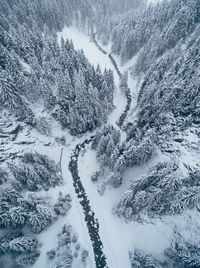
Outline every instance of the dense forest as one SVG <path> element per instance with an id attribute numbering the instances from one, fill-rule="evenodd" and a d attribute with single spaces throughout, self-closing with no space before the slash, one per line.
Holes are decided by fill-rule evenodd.
<path id="1" fill-rule="evenodd" d="M 199 74 L 198 70 L 199 66 L 199 43 L 200 3 L 196 0 L 180 1 L 176 0 L 163 2 L 155 6 L 151 6 L 138 16 L 128 16 L 117 24 L 112 33 L 112 51 L 121 57 L 123 63 L 137 55 L 137 61 L 133 69 L 134 76 L 143 76 L 143 81 L 138 98 L 138 120 L 137 125 L 141 128 L 153 128 L 162 133 L 161 126 L 168 125 L 170 132 L 174 124 L 181 127 L 187 127 L 193 124 L 199 125 Z"/>
<path id="2" fill-rule="evenodd" d="M 137 101 L 136 116 L 128 118 L 126 127 L 128 136 L 128 143 L 132 138 L 136 144 L 137 139 L 141 140 L 149 133 L 153 133 L 152 140 L 154 145 L 172 156 L 169 161 L 160 162 L 154 166 L 146 173 L 134 180 L 129 190 L 124 193 L 120 201 L 114 209 L 114 213 L 127 220 L 142 221 L 147 217 L 155 219 L 169 215 L 180 215 L 188 210 L 199 211 L 199 161 L 193 162 L 192 166 L 186 164 L 182 158 L 182 148 L 192 148 L 192 141 L 189 137 L 185 139 L 188 133 L 196 133 L 197 141 L 194 151 L 199 155 L 200 95 L 200 75 L 199 71 L 200 63 L 199 37 L 200 23 L 200 2 L 196 0 L 173 0 L 171 1 L 164 1 L 156 5 L 152 5 L 139 14 L 129 14 L 120 20 L 112 31 L 112 51 L 120 57 L 122 64 L 134 58 L 136 63 L 131 67 L 132 75 L 142 80 Z M 199 241 L 193 242 L 184 238 L 184 234 L 175 231 L 174 240 L 161 258 L 155 258 L 139 249 L 131 253 L 132 267 L 199 267 Z M 189 149 L 189 160 L 193 149 Z M 126 153 L 123 153 L 125 159 L 127 164 Z M 134 153 L 131 157 L 134 164 L 134 158 Z M 190 229 L 190 235 L 194 232 Z"/>
<path id="3" fill-rule="evenodd" d="M 115 243 L 116 230 L 120 233 L 118 243 L 128 255 L 128 263 L 124 260 L 124 265 L 136 268 L 200 268 L 199 239 L 200 179 L 200 166 L 199 162 L 200 146 L 200 0 L 177 0 L 159 1 L 155 4 L 145 0 L 43 0 L 0 0 L 0 267 L 19 268 L 43 265 L 54 268 L 77 267 L 94 268 L 92 254 L 105 258 L 103 264 L 95 262 L 96 267 L 108 267 L 105 262 L 112 263 L 118 252 L 110 246 Z M 149 249 L 145 241 L 120 241 L 123 234 L 138 232 L 146 232 L 148 241 L 152 225 L 156 227 L 156 234 L 162 233 L 166 224 L 171 229 L 171 233 L 165 235 L 167 239 L 165 249 L 157 253 L 155 249 Z M 96 66 L 87 57 L 83 48 L 78 50 L 71 39 L 61 34 L 65 27 L 80 34 L 80 43 L 84 41 L 83 36 L 89 40 L 89 50 L 100 52 L 102 58 Z M 111 230 L 113 225 L 113 241 L 107 244 L 107 221 Z M 106 59 L 113 68 L 101 68 L 101 61 Z M 118 117 L 115 123 L 112 116 L 115 111 Z M 110 218 L 105 219 L 103 213 L 104 208 L 106 217 L 111 214 Z M 157 249 L 162 242 L 155 242 Z M 98 241 L 92 241 L 93 237 L 98 237 Z M 123 247 L 127 242 L 130 248 Z M 98 197 L 93 200 L 97 191 Z"/>
<path id="4" fill-rule="evenodd" d="M 76 21 L 80 11 L 83 16 L 87 5 L 81 1 L 24 1 L 0 1 L 0 114 L 2 119 L 11 117 L 16 122 L 21 122 L 47 136 L 51 135 L 49 121 L 56 120 L 63 129 L 67 129 L 72 135 L 76 135 L 91 131 L 98 127 L 107 120 L 107 115 L 113 110 L 113 93 L 115 88 L 112 70 L 101 70 L 100 65 L 96 68 L 89 63 L 82 51 L 76 51 L 71 41 L 62 39 L 59 46 L 57 34 L 65 25 L 71 25 L 73 21 Z M 27 152 L 21 156 L 19 160 L 12 160 L 8 158 L 0 171 L 1 186 L 0 193 L 1 204 L 0 221 L 1 236 L 0 241 L 1 252 L 0 257 L 0 266 L 5 268 L 7 261 L 10 267 L 28 267 L 34 264 L 40 254 L 40 244 L 36 236 L 55 222 L 59 216 L 64 216 L 71 207 L 71 196 L 60 194 L 54 203 L 42 194 L 43 190 L 48 191 L 63 184 L 60 167 L 53 161 L 46 156 L 26 150 Z M 70 245 L 74 244 L 76 259 L 79 251 L 84 262 L 88 253 L 83 251 L 78 243 L 78 236 L 69 228 L 64 230 L 60 241 L 67 239 L 68 243 L 59 250 L 48 253 L 50 259 L 55 258 L 55 267 L 60 264 L 71 266 L 73 258 Z M 61 256 L 59 252 L 64 250 L 68 253 Z M 61 138 L 58 142 L 65 143 Z M 8 134 L 2 134 L 2 139 Z M 20 131 L 22 127 L 13 131 Z M 79 10 L 75 9 L 79 5 Z"/>
<path id="5" fill-rule="evenodd" d="M 1 84 L 1 109 L 7 109 L 9 112 L 14 113 L 19 120 L 24 120 L 29 124 L 33 126 L 40 124 L 39 118 L 35 117 L 35 112 L 32 107 L 39 103 L 48 111 L 49 116 L 52 116 L 58 120 L 64 128 L 68 128 L 73 135 L 80 134 L 93 129 L 105 122 L 107 115 L 113 108 L 113 98 L 114 84 L 112 71 L 108 70 L 102 71 L 98 65 L 97 69 L 91 66 L 81 51 L 75 51 L 72 42 L 61 40 L 61 46 L 58 45 L 56 33 L 66 22 L 60 15 L 49 16 L 53 10 L 54 6 L 50 6 L 51 2 L 47 5 L 48 9 L 44 8 L 37 9 L 40 1 L 36 1 L 32 3 L 27 2 L 16 5 L 13 3 L 1 2 L 2 18 L 6 18 L 2 21 L 1 32 L 1 64 L 0 68 Z M 37 14 L 41 9 L 47 12 L 45 21 L 45 14 Z M 29 13 L 33 14 L 36 16 L 30 20 Z M 47 20 L 52 16 L 52 21 Z M 58 11 L 62 8 L 57 6 Z M 43 28 L 43 35 L 40 28 Z M 28 70 L 25 68 L 28 63 Z M 72 16 L 69 20 L 73 20 Z"/>

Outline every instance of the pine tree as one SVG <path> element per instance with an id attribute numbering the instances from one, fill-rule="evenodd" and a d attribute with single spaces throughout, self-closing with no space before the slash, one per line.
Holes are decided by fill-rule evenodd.
<path id="1" fill-rule="evenodd" d="M 108 181 L 114 188 L 117 188 L 121 186 L 122 182 L 122 177 L 120 172 L 112 172 L 109 174 Z"/>
<path id="2" fill-rule="evenodd" d="M 17 264 L 18 264 L 24 267 L 28 267 L 34 264 L 38 257 L 39 257 L 40 253 L 39 251 L 34 251 L 36 252 L 30 252 L 32 253 L 28 252 L 27 254 L 25 253 L 26 254 L 22 254 L 16 258 L 16 260 Z"/>
<path id="3" fill-rule="evenodd" d="M 126 159 L 125 159 L 123 155 L 121 155 L 116 161 L 114 165 L 114 169 L 113 167 L 114 171 L 115 171 L 121 174 L 125 169 L 127 165 Z"/>
<path id="4" fill-rule="evenodd" d="M 24 105 L 20 97 L 14 84 L 14 82 L 7 72 L 0 69 L 0 93 L 1 95 L 0 102 L 3 107 L 8 108 L 12 111 L 14 111 L 20 107 L 21 110 Z"/>
<path id="5" fill-rule="evenodd" d="M 8 249 L 11 253 L 15 253 L 17 254 L 27 252 L 31 252 L 36 250 L 38 245 L 36 240 L 32 238 L 26 237 L 19 237 L 14 239 L 8 243 Z"/>
<path id="6" fill-rule="evenodd" d="M 12 226 L 16 228 L 24 226 L 25 224 L 26 219 L 27 215 L 25 211 L 20 207 L 11 207 L 9 210 L 10 218 Z"/>

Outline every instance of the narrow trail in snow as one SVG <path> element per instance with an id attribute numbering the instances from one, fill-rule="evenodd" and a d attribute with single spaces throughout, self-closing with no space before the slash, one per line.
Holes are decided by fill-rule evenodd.
<path id="1" fill-rule="evenodd" d="M 85 221 L 87 225 L 89 234 L 92 244 L 94 255 L 96 266 L 98 268 L 104 268 L 108 267 L 106 260 L 106 257 L 103 251 L 103 244 L 100 237 L 99 232 L 99 223 L 97 218 L 95 218 L 95 214 L 92 209 L 90 205 L 90 201 L 89 201 L 79 175 L 78 164 L 78 159 L 81 151 L 85 146 L 91 142 L 94 136 L 91 136 L 90 138 L 79 144 L 75 148 L 70 158 L 69 167 L 70 173 L 71 171 L 73 181 L 73 185 L 79 201 L 82 207 L 85 218 Z M 95 37 L 95 34 L 92 34 L 92 39 L 97 48 L 104 54 L 108 56 L 116 71 L 120 79 L 123 77 L 120 71 L 116 62 L 111 53 L 108 54 L 98 43 Z M 130 89 L 128 88 L 126 92 L 127 103 L 126 107 L 124 111 L 121 115 L 119 119 L 117 125 L 121 128 L 126 118 L 131 106 L 131 98 Z"/>

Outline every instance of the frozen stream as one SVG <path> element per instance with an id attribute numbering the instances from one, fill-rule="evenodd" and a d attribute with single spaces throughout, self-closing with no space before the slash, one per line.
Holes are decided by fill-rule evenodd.
<path id="1" fill-rule="evenodd" d="M 119 199 L 122 193 L 127 189 L 130 184 L 130 180 L 125 181 L 120 189 L 110 191 L 103 197 L 98 194 L 96 186 L 91 183 L 90 179 L 91 173 L 97 170 L 97 164 L 95 160 L 95 154 L 87 148 L 88 135 L 80 139 L 76 138 L 72 152 L 67 163 L 63 162 L 62 166 L 64 171 L 68 164 L 71 175 L 74 188 L 80 204 L 77 212 L 84 222 L 84 232 L 87 232 L 86 236 L 91 239 L 89 247 L 91 255 L 91 245 L 93 249 L 94 257 L 92 256 L 93 261 L 90 261 L 90 268 L 100 267 L 119 268 L 125 267 L 127 268 L 131 267 L 129 256 L 129 251 L 135 245 L 139 246 L 144 245 L 152 251 L 158 252 L 163 250 L 168 242 L 163 237 L 169 230 L 162 223 L 158 222 L 157 226 L 154 224 L 146 224 L 142 225 L 134 222 L 127 224 L 112 214 L 112 207 Z M 59 36 L 59 41 L 62 35 L 64 39 L 72 39 L 75 49 L 82 49 L 85 55 L 88 59 L 90 63 L 96 66 L 99 64 L 102 70 L 105 68 L 113 70 L 116 87 L 114 94 L 114 105 L 116 107 L 108 119 L 109 123 L 119 128 L 116 123 L 121 116 L 126 113 L 127 107 L 127 97 L 120 92 L 119 85 L 119 76 L 109 54 L 105 54 L 92 42 L 89 37 L 73 27 L 63 29 Z M 134 170 L 136 176 L 140 175 L 149 165 Z M 84 159 L 80 156 L 81 150 L 85 146 L 88 150 Z M 155 238 L 159 243 L 159 251 L 155 244 Z M 134 87 L 134 81 L 130 81 L 129 87 Z M 159 228 L 162 235 L 158 232 Z M 82 206 L 82 212 L 79 210 Z M 67 153 L 64 150 L 63 154 Z"/>
<path id="2" fill-rule="evenodd" d="M 85 148 L 86 145 L 90 143 L 93 137 L 89 138 L 91 139 L 87 139 L 83 142 L 77 145 L 76 146 L 70 158 L 69 167 L 72 176 L 74 188 L 83 211 L 85 221 L 87 225 L 88 231 L 92 244 L 95 262 L 96 267 L 101 268 L 108 267 L 106 257 L 104 253 L 104 248 L 99 233 L 99 224 L 98 219 L 95 214 L 90 205 L 90 201 L 88 197 L 81 181 L 81 177 L 79 175 L 78 161 L 82 148 Z M 111 54 L 107 55 L 107 53 L 100 47 L 94 38 L 95 43 L 90 43 L 92 48 L 86 57 L 91 57 L 91 55 L 94 55 L 94 59 L 97 59 L 97 62 L 91 62 L 95 65 L 99 63 L 102 69 L 107 68 L 112 68 L 114 73 L 115 83 L 118 82 L 114 93 L 115 105 L 116 106 L 114 111 L 108 120 L 115 124 L 114 120 L 117 120 L 116 115 L 117 117 L 122 110 L 122 106 L 120 106 L 120 112 L 117 108 L 118 100 L 122 98 L 118 85 L 119 83 L 119 79 L 121 75 L 118 68 L 117 64 Z M 80 43 L 78 36 L 83 34 L 79 33 L 79 35 L 74 35 L 72 40 L 74 44 L 75 48 L 79 48 Z M 66 29 L 62 32 L 64 32 L 67 38 L 71 38 L 68 32 L 71 29 Z M 82 36 L 82 40 L 88 37 Z M 101 53 L 101 57 L 98 57 L 99 52 Z M 72 33 L 78 31 L 73 29 Z M 81 42 L 82 45 L 86 42 Z M 120 115 L 123 116 L 125 112 Z"/>
<path id="3" fill-rule="evenodd" d="M 72 28 L 65 28 L 61 34 L 65 38 L 72 39 L 74 45 L 76 49 L 83 49 L 84 52 L 89 61 L 96 66 L 99 64 L 102 69 L 109 68 L 113 70 L 116 87 L 114 94 L 114 100 L 115 108 L 113 112 L 109 118 L 109 122 L 117 127 L 116 123 L 118 119 L 122 117 L 126 113 L 127 115 L 127 105 L 126 100 L 127 96 L 122 95 L 119 89 L 119 79 L 121 75 L 119 70 L 117 64 L 111 54 L 103 53 L 103 48 L 102 50 L 95 39 L 95 43 L 90 42 L 89 38 L 77 30 L 71 27 Z M 104 247 L 99 234 L 99 225 L 98 218 L 99 217 L 95 218 L 96 216 L 90 205 L 90 201 L 85 190 L 81 181 L 81 176 L 79 176 L 78 160 L 81 150 L 84 146 L 90 142 L 87 138 L 82 144 L 82 142 L 74 149 L 70 159 L 69 165 L 69 169 L 71 173 L 73 181 L 73 185 L 78 198 L 83 210 L 85 221 L 87 225 L 90 238 L 92 243 L 95 262 L 96 267 L 102 268 L 107 267 L 118 267 L 115 256 L 112 257 L 113 260 L 108 260 L 109 266 L 107 263 L 106 257 L 104 254 Z"/>

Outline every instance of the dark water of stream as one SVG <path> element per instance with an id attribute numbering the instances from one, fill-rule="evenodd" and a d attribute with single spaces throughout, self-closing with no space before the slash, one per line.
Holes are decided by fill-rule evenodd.
<path id="1" fill-rule="evenodd" d="M 103 244 L 100 237 L 99 232 L 99 225 L 98 221 L 95 217 L 95 214 L 92 209 L 84 188 L 81 181 L 79 174 L 78 167 L 78 158 L 82 149 L 88 144 L 92 141 L 93 137 L 90 137 L 92 138 L 86 140 L 82 143 L 78 144 L 74 150 L 71 156 L 69 164 L 69 169 L 72 175 L 74 188 L 80 203 L 82 207 L 89 233 L 90 238 L 92 243 L 95 260 L 96 266 L 97 268 L 101 268 L 108 267 L 106 262 L 106 258 L 103 252 Z"/>

